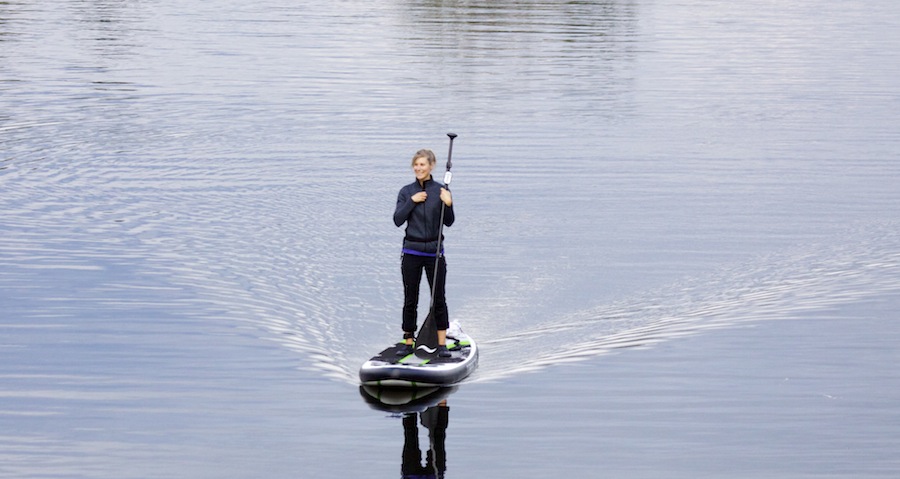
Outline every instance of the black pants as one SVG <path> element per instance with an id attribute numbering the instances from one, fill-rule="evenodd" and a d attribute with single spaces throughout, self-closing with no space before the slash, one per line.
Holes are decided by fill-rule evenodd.
<path id="1" fill-rule="evenodd" d="M 402 317 L 402 331 L 415 333 L 417 329 L 417 310 L 422 272 L 425 272 L 429 286 L 435 288 L 434 307 L 437 330 L 446 330 L 449 326 L 449 320 L 445 296 L 446 262 L 443 256 L 439 259 L 436 287 L 433 285 L 435 264 L 435 258 L 408 254 L 403 254 L 401 264 L 402 275 L 404 288 L 404 303 Z"/>

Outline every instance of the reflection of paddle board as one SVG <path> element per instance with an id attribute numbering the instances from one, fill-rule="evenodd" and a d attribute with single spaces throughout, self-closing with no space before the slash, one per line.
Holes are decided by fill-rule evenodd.
<path id="1" fill-rule="evenodd" d="M 423 345 L 417 347 L 415 353 L 399 357 L 396 352 L 402 347 L 401 343 L 391 345 L 363 364 L 359 372 L 360 379 L 363 385 L 395 387 L 422 387 L 449 386 L 460 382 L 476 368 L 478 352 L 474 340 L 464 333 L 457 322 L 453 321 L 447 331 L 447 346 L 451 353 L 451 358 L 440 358 L 436 352 Z"/>
<path id="2" fill-rule="evenodd" d="M 421 388 L 389 387 L 385 388 L 374 386 L 360 386 L 360 394 L 372 409 L 395 413 L 410 413 L 421 412 L 440 403 L 456 391 L 457 387 L 433 387 Z"/>

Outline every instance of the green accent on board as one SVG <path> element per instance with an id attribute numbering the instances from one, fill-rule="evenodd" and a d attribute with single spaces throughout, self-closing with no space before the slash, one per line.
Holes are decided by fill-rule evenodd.
<path id="1" fill-rule="evenodd" d="M 397 362 L 407 365 L 423 365 L 428 363 L 431 359 L 425 359 L 423 360 L 419 358 L 413 353 L 409 355 L 402 358 Z"/>

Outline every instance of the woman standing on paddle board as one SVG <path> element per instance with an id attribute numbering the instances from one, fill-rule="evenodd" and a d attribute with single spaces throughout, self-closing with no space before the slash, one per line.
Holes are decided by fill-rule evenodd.
<path id="1" fill-rule="evenodd" d="M 442 249 L 438 252 L 442 203 L 444 207 L 443 222 L 444 226 L 451 226 L 455 219 L 450 191 L 432 178 L 431 172 L 437 162 L 434 153 L 426 148 L 416 152 L 412 160 L 412 168 L 416 179 L 399 191 L 393 222 L 399 227 L 405 222 L 407 226 L 403 245 L 401 266 L 404 289 L 404 303 L 402 317 L 402 326 L 406 348 L 402 348 L 398 355 L 404 355 L 413 353 L 413 341 L 417 327 L 417 310 L 422 271 L 426 273 L 429 285 L 434 288 L 434 315 L 438 332 L 438 353 L 440 357 L 450 357 L 446 345 L 446 329 L 450 326 L 445 294 L 446 264 Z M 438 271 L 435 276 L 436 262 Z"/>

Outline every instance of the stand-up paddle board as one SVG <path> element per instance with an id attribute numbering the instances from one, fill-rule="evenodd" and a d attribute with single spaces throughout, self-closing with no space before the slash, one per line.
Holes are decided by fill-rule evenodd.
<path id="1" fill-rule="evenodd" d="M 423 344 L 418 344 L 413 353 L 405 355 L 396 354 L 403 346 L 402 342 L 391 345 L 364 363 L 360 369 L 359 376 L 363 386 L 404 387 L 410 388 L 450 386 L 458 383 L 468 376 L 477 367 L 478 351 L 475 341 L 462 330 L 458 322 L 452 321 L 447 332 L 447 347 L 450 352 L 450 358 L 439 357 L 436 349 Z"/>

